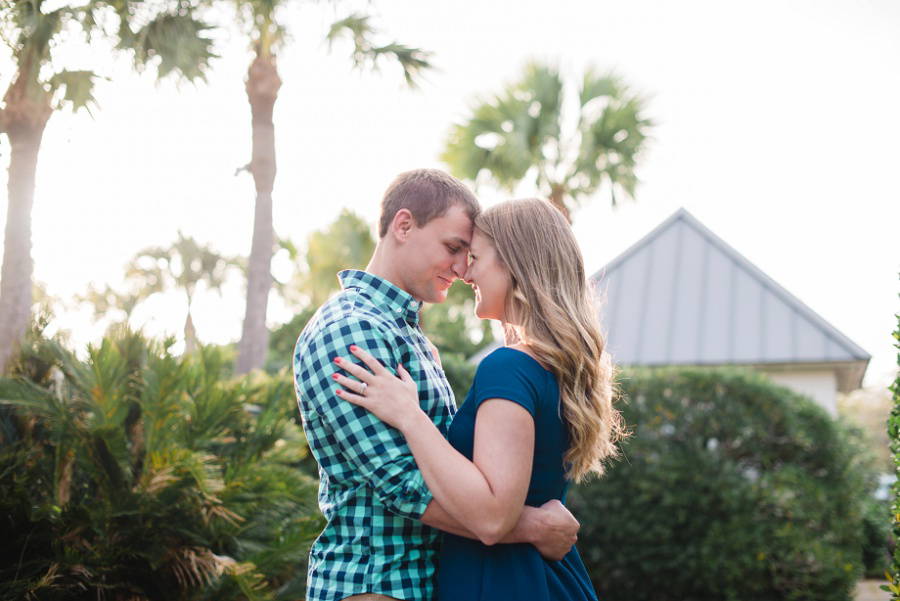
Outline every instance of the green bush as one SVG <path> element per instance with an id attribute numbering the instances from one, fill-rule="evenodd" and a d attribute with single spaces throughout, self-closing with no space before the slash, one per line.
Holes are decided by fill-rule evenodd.
<path id="1" fill-rule="evenodd" d="M 477 370 L 477 365 L 468 363 L 464 355 L 457 353 L 442 353 L 441 358 L 442 368 L 454 393 L 456 405 L 458 406 L 462 404 L 466 396 L 474 381 L 475 374 Z"/>
<path id="2" fill-rule="evenodd" d="M 582 524 L 578 546 L 600 597 L 612 601 L 848 600 L 861 570 L 862 516 L 860 501 L 868 494 L 855 468 L 855 447 L 844 428 L 811 401 L 776 385 L 757 373 L 726 369 L 675 368 L 626 372 L 620 382 L 628 401 L 621 407 L 634 436 L 623 446 L 624 457 L 601 479 L 573 488 L 570 505 Z"/>
<path id="3" fill-rule="evenodd" d="M 227 380 L 230 358 L 219 349 L 207 348 L 185 358 L 172 356 L 165 343 L 148 342 L 135 333 L 124 331 L 106 338 L 81 361 L 57 342 L 37 337 L 18 359 L 8 377 L 0 380 L 0 521 L 0 599 L 141 599 L 158 600 L 303 598 L 309 547 L 324 523 L 315 506 L 317 483 L 295 467 L 306 451 L 304 436 L 292 418 L 296 407 L 290 376 L 275 378 L 260 375 Z"/>
<path id="4" fill-rule="evenodd" d="M 297 340 L 303 330 L 314 314 L 314 309 L 304 309 L 298 313 L 288 322 L 278 326 L 270 332 L 269 347 L 266 360 L 265 371 L 270 374 L 274 375 L 286 369 L 289 373 L 293 369 L 293 356 Z"/>
<path id="5" fill-rule="evenodd" d="M 895 461 L 896 473 L 900 473 L 900 369 L 898 369 L 897 375 L 891 387 L 893 394 L 893 405 L 887 426 L 890 442 L 891 450 Z M 892 600 L 900 600 L 900 545 L 896 545 L 893 552 L 890 570 L 886 575 L 888 579 L 887 587 L 892 594 Z M 893 484 L 891 491 L 891 521 L 893 537 L 895 542 L 900 541 L 900 479 Z M 898 320 L 898 327 L 893 333 L 896 348 L 900 351 L 900 314 L 895 316 Z M 900 352 L 898 352 L 898 366 L 900 366 Z"/>
<path id="6" fill-rule="evenodd" d="M 863 531 L 864 543 L 862 551 L 863 555 L 864 575 L 868 578 L 878 579 L 883 578 L 890 565 L 891 548 L 890 543 L 891 536 L 890 529 L 890 505 L 888 501 L 870 497 L 864 501 L 863 514 Z"/>

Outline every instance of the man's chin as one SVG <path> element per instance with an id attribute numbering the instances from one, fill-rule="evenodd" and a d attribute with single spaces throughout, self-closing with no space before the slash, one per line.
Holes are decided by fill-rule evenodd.
<path id="1" fill-rule="evenodd" d="M 448 294 L 447 290 L 434 290 L 430 299 L 426 299 L 426 302 L 433 304 L 439 304 L 445 302 Z"/>

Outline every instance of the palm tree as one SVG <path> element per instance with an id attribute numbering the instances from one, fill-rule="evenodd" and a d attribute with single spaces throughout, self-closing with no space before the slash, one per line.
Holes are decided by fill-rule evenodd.
<path id="1" fill-rule="evenodd" d="M 38 332 L 11 362 L 8 376 L 0 379 L 0 515 L 4 516 L 3 543 L 0 547 L 0 599 L 181 599 L 186 600 L 303 598 L 307 552 L 324 523 L 316 508 L 316 481 L 297 468 L 308 452 L 301 428 L 294 419 L 293 386 L 289 375 L 231 380 L 225 376 L 231 365 L 221 348 L 208 347 L 191 356 L 173 357 L 163 345 L 122 329 L 89 349 L 85 360 Z"/>
<path id="2" fill-rule="evenodd" d="M 17 70 L 4 96 L 0 116 L 0 133 L 7 135 L 11 148 L 8 183 L 8 205 L 2 267 L 0 271 L 0 373 L 27 329 L 32 306 L 31 218 L 39 149 L 47 123 L 54 112 L 66 108 L 87 110 L 93 102 L 93 84 L 97 75 L 94 71 L 58 69 L 51 55 L 70 42 L 78 25 L 87 37 L 105 37 L 110 29 L 118 31 L 113 38 L 121 50 L 131 50 L 135 66 L 140 69 L 151 63 L 156 64 L 159 78 L 171 74 L 187 80 L 202 78 L 212 56 L 210 40 L 203 36 L 206 28 L 194 15 L 188 3 L 125 2 L 102 0 L 62 4 L 40 0 L 0 0 L 0 37 L 11 48 Z M 119 27 L 109 27 L 117 21 Z"/>
<path id="3" fill-rule="evenodd" d="M 240 374 L 263 366 L 268 348 L 268 331 L 265 321 L 269 291 L 272 285 L 271 262 L 275 247 L 272 212 L 272 193 L 276 172 L 273 113 L 281 83 L 276 64 L 276 55 L 284 39 L 284 26 L 278 21 L 277 12 L 286 2 L 282 0 L 236 0 L 240 14 L 249 16 L 246 27 L 250 30 L 255 57 L 249 68 L 246 86 L 252 117 L 252 158 L 246 169 L 254 178 L 256 197 L 253 236 L 247 270 L 247 301 L 236 369 Z M 377 34 L 367 14 L 354 13 L 333 23 L 326 37 L 330 45 L 348 34 L 353 43 L 352 61 L 358 67 L 369 65 L 376 66 L 384 58 L 391 57 L 400 63 L 408 84 L 413 85 L 419 72 L 430 67 L 427 52 L 396 43 L 378 46 L 371 41 Z"/>
<path id="4" fill-rule="evenodd" d="M 558 70 L 545 64 L 529 63 L 521 80 L 510 85 L 501 93 L 476 107 L 467 123 L 453 125 L 442 158 L 456 176 L 478 182 L 483 171 L 490 180 L 510 191 L 526 178 L 533 178 L 540 193 L 549 198 L 571 221 L 571 211 L 601 188 L 607 189 L 613 206 L 622 195 L 633 198 L 637 182 L 635 167 L 646 144 L 647 131 L 653 123 L 642 115 L 645 99 L 631 92 L 618 76 L 599 73 L 593 67 L 586 70 L 579 91 L 579 112 L 573 128 L 567 131 L 564 86 Z"/>
<path id="5" fill-rule="evenodd" d="M 102 289 L 91 286 L 82 301 L 91 303 L 95 309 L 95 316 L 104 316 L 112 309 L 124 312 L 126 319 L 137 305 L 152 295 L 174 289 L 184 293 L 187 306 L 187 316 L 184 328 L 185 353 L 192 353 L 196 348 L 196 332 L 192 317 L 192 309 L 198 285 L 202 282 L 207 290 L 220 292 L 230 269 L 244 265 L 241 259 L 218 254 L 209 245 L 201 245 L 191 237 L 186 237 L 179 231 L 177 240 L 168 247 L 149 247 L 138 252 L 126 267 L 125 280 L 128 289 L 125 293 L 117 291 L 108 285 Z"/>

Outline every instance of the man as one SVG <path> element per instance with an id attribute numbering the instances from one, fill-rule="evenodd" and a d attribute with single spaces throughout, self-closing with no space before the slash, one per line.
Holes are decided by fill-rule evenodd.
<path id="1" fill-rule="evenodd" d="M 394 372 L 401 363 L 417 381 L 421 406 L 445 436 L 455 410 L 451 388 L 417 321 L 423 302 L 442 303 L 453 280 L 465 274 L 474 218 L 480 209 L 476 198 L 460 181 L 441 171 L 422 169 L 400 174 L 385 192 L 379 224 L 379 241 L 366 271 L 347 270 L 339 273 L 343 291 L 322 306 L 300 336 L 294 354 L 294 371 L 300 409 L 309 445 L 318 462 L 320 478 L 319 505 L 328 523 L 311 549 L 307 589 L 308 601 L 390 599 L 433 600 L 441 529 L 470 537 L 465 527 L 456 522 L 433 499 L 401 434 L 366 411 L 340 399 L 334 392 L 335 357 L 348 355 L 351 343 L 363 347 Z M 561 557 L 574 543 L 578 524 L 559 502 L 553 502 L 542 508 L 525 508 L 517 526 L 504 542 L 531 542 L 547 557 Z"/>

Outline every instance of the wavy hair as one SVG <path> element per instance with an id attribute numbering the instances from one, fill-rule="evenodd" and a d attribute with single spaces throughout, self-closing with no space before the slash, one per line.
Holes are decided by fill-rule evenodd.
<path id="1" fill-rule="evenodd" d="M 524 343 L 550 369 L 559 382 L 561 415 L 568 430 L 570 446 L 565 455 L 568 478 L 579 481 L 592 473 L 603 475 L 604 460 L 618 456 L 617 442 L 628 435 L 622 416 L 613 404 L 618 395 L 615 383 L 615 369 L 604 346 L 595 294 L 586 277 L 582 255 L 569 223 L 558 209 L 546 200 L 531 198 L 502 202 L 481 212 L 475 219 L 475 226 L 488 238 L 511 277 L 510 291 L 506 301 L 507 333 L 514 340 Z"/>

